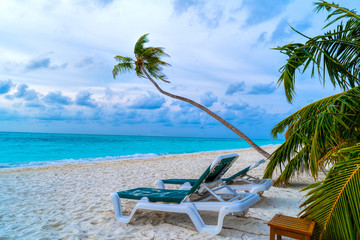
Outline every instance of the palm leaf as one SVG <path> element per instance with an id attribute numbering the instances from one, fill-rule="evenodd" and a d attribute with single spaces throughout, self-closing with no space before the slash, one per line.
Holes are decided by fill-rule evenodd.
<path id="1" fill-rule="evenodd" d="M 324 9 L 328 10 L 326 11 L 332 11 L 330 10 L 335 9 L 333 12 L 328 15 L 327 20 L 330 20 L 330 18 L 335 16 L 337 16 L 335 19 L 329 22 L 325 27 L 326 27 L 342 19 L 343 18 L 352 18 L 360 20 L 360 16 L 358 16 L 354 10 L 350 10 L 333 3 L 329 3 L 325 1 L 320 1 L 322 2 L 318 2 L 314 3 L 318 6 L 315 9 L 316 12 L 318 12 Z M 339 16 L 336 15 L 341 15 Z"/>
<path id="2" fill-rule="evenodd" d="M 287 129 L 286 133 L 287 139 L 269 158 L 270 161 L 267 166 L 264 175 L 265 178 L 272 178 L 277 169 L 281 172 L 280 176 L 276 179 L 275 183 L 280 184 L 288 182 L 292 176 L 300 172 L 310 171 L 313 177 L 317 179 L 318 171 L 324 169 L 327 164 L 337 162 L 332 154 L 338 149 L 344 147 L 351 146 L 360 141 L 360 115 L 358 112 L 360 108 L 360 86 L 344 92 L 319 100 L 300 109 L 279 123 L 273 128 L 272 133 L 273 137 L 276 137 L 278 133 L 282 133 Z"/>
<path id="3" fill-rule="evenodd" d="M 356 144 L 358 145 L 340 150 L 337 157 L 343 160 L 335 164 L 329 172 L 325 180 L 308 186 L 302 190 L 311 190 L 305 195 L 309 198 L 301 205 L 305 207 L 302 211 L 302 217 L 315 221 L 317 225 L 315 233 L 315 238 L 326 239 L 360 239 L 360 180 L 360 144 Z"/>
<path id="4" fill-rule="evenodd" d="M 360 81 L 360 16 L 356 15 L 356 12 L 323 1 L 318 3 L 317 12 L 326 7 L 330 10 L 336 8 L 333 12 L 329 14 L 328 19 L 336 15 L 340 15 L 324 27 L 326 27 L 346 17 L 349 20 L 344 24 L 340 22 L 335 30 L 326 33 L 312 38 L 306 36 L 295 30 L 296 32 L 309 39 L 305 44 L 297 43 L 288 44 L 281 47 L 273 48 L 288 56 L 288 60 L 284 66 L 280 68 L 281 75 L 278 81 L 278 85 L 284 84 L 285 93 L 288 101 L 292 102 L 295 95 L 295 74 L 297 69 L 303 73 L 308 67 L 312 66 L 312 77 L 317 72 L 324 85 L 326 76 L 329 76 L 331 82 L 334 87 L 338 86 L 344 91 L 359 85 Z"/>
<path id="5" fill-rule="evenodd" d="M 119 74 L 131 71 L 134 67 L 134 61 L 133 59 L 128 57 L 116 56 L 115 59 L 116 60 L 120 63 L 116 65 L 115 65 L 112 72 L 114 78 Z"/>
<path id="6" fill-rule="evenodd" d="M 143 51 L 144 47 L 144 44 L 148 42 L 147 36 L 149 35 L 147 34 L 145 34 L 141 36 L 136 43 L 134 49 L 134 53 L 137 59 L 140 56 Z"/>

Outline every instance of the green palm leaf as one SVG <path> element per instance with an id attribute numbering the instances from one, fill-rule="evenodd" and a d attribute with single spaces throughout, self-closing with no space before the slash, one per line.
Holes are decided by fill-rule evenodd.
<path id="1" fill-rule="evenodd" d="M 325 180 L 317 183 L 312 184 L 302 190 L 311 190 L 305 195 L 309 198 L 301 205 L 305 207 L 302 212 L 302 217 L 316 221 L 317 225 L 315 233 L 315 238 L 326 239 L 360 239 L 360 156 L 360 144 L 349 148 L 342 149 L 337 156 L 341 161 L 335 164 L 329 172 Z"/>
<path id="2" fill-rule="evenodd" d="M 116 56 L 115 59 L 116 60 L 120 63 L 116 65 L 115 65 L 113 70 L 112 72 L 114 79 L 116 75 L 123 73 L 128 72 L 132 70 L 133 70 L 134 66 L 134 62 L 135 62 L 132 58 L 128 57 Z"/>
<path id="3" fill-rule="evenodd" d="M 143 52 L 144 48 L 144 44 L 148 42 L 147 36 L 149 35 L 147 34 L 145 34 L 141 36 L 136 43 L 134 49 L 134 53 L 136 57 L 137 58 L 141 56 L 139 55 Z"/>
<path id="4" fill-rule="evenodd" d="M 285 93 L 288 101 L 292 102 L 295 95 L 295 87 L 294 89 L 296 70 L 301 68 L 300 73 L 306 71 L 308 67 L 312 66 L 312 77 L 317 72 L 320 77 L 323 84 L 325 84 L 326 75 L 329 77 L 331 82 L 334 87 L 338 86 L 344 91 L 359 85 L 360 81 L 360 18 L 355 12 L 323 1 L 318 3 L 317 12 L 326 7 L 330 10 L 335 9 L 332 13 L 329 14 L 328 19 L 336 15 L 340 15 L 325 26 L 326 27 L 344 18 L 349 18 L 345 24 L 340 23 L 335 30 L 326 33 L 312 38 L 306 36 L 294 29 L 298 33 L 309 39 L 305 44 L 299 43 L 291 43 L 275 49 L 288 56 L 287 64 L 280 68 L 281 75 L 278 81 L 278 85 L 284 84 Z"/>
<path id="5" fill-rule="evenodd" d="M 302 217 L 316 221 L 315 239 L 360 239 L 360 113 L 360 22 L 360 18 L 355 11 L 340 7 L 336 5 L 322 1 L 316 3 L 316 12 L 325 9 L 329 11 L 327 27 L 342 20 L 347 20 L 338 24 L 337 28 L 322 35 L 311 38 L 299 33 L 308 39 L 305 43 L 294 43 L 275 48 L 288 56 L 286 64 L 280 69 L 281 75 L 278 81 L 278 85 L 283 84 L 288 102 L 292 101 L 295 95 L 295 73 L 297 69 L 302 73 L 311 67 L 312 78 L 316 73 L 320 78 L 321 82 L 325 84 L 325 76 L 329 77 L 331 84 L 335 87 L 340 87 L 344 92 L 317 101 L 304 107 L 277 124 L 272 131 L 273 138 L 284 131 L 286 140 L 270 157 L 270 161 L 265 171 L 264 177 L 272 177 L 279 168 L 280 174 L 274 183 L 280 184 L 288 182 L 297 172 L 310 172 L 316 180 L 319 171 L 325 170 L 327 166 L 332 166 L 324 181 L 315 182 L 302 190 L 310 190 L 306 195 L 307 199 L 303 203 Z"/>
<path id="6" fill-rule="evenodd" d="M 344 18 L 359 19 L 360 21 L 360 16 L 358 16 L 354 10 L 350 10 L 333 3 L 329 3 L 325 1 L 320 1 L 322 2 L 318 2 L 314 3 L 318 6 L 315 9 L 316 12 L 318 12 L 324 9 L 328 10 L 326 11 L 332 11 L 330 10 L 335 9 L 333 12 L 328 15 L 327 20 L 328 20 L 332 19 L 330 18 L 335 16 L 337 17 L 336 18 L 328 23 L 325 27 L 326 27 Z M 340 15 L 341 16 L 336 16 L 338 15 Z"/>
<path id="7" fill-rule="evenodd" d="M 273 128 L 272 133 L 273 137 L 276 137 L 278 133 L 282 133 L 287 129 L 286 133 L 287 139 L 270 157 L 270 161 L 267 166 L 264 175 L 265 178 L 272 178 L 277 169 L 281 172 L 275 183 L 279 184 L 288 182 L 292 176 L 300 172 L 310 171 L 313 177 L 316 178 L 320 169 L 324 169 L 327 164 L 336 162 L 335 156 L 331 155 L 341 148 L 351 146 L 360 141 L 360 116 L 359 112 L 360 106 L 360 86 L 344 92 L 319 100 L 300 109 L 279 123 Z"/>

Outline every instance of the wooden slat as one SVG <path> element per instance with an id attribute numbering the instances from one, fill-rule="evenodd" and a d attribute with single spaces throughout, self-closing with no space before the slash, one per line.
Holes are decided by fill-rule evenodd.
<path id="1" fill-rule="evenodd" d="M 285 231 L 303 234 L 310 236 L 312 236 L 313 231 L 315 224 L 315 222 L 299 218 L 296 218 L 288 216 L 278 214 L 273 217 L 273 219 L 267 224 L 271 227 L 275 229 L 281 229 Z"/>

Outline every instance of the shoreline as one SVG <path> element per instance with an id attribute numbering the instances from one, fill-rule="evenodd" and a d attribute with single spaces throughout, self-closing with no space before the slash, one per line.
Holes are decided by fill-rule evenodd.
<path id="1" fill-rule="evenodd" d="M 12 165 L 4 164 L 0 164 L 0 172 L 4 170 L 15 169 L 43 167 L 65 165 L 79 164 L 96 163 L 100 162 L 127 161 L 133 161 L 145 159 L 160 158 L 158 157 L 169 156 L 186 155 L 197 154 L 216 153 L 229 152 L 233 152 L 245 150 L 253 150 L 252 146 L 247 148 L 234 149 L 226 150 L 219 150 L 205 151 L 186 153 L 164 154 L 147 153 L 143 154 L 136 154 L 124 156 L 115 157 L 107 156 L 109 157 L 88 158 L 72 159 L 68 159 L 48 161 L 42 161 L 16 164 Z M 260 146 L 262 148 L 267 148 L 278 147 L 282 144 L 268 144 Z"/>
<path id="2" fill-rule="evenodd" d="M 299 206 L 303 200 L 304 192 L 298 192 L 301 188 L 314 181 L 306 175 L 301 175 L 285 188 L 272 187 L 264 193 L 262 199 L 250 208 L 248 214 L 244 217 L 229 215 L 225 217 L 223 229 L 220 234 L 215 236 L 197 232 L 188 216 L 182 214 L 161 212 L 139 211 L 135 214 L 134 219 L 128 224 L 123 224 L 115 220 L 113 207 L 109 195 L 113 192 L 138 187 L 156 187 L 155 180 L 169 178 L 197 178 L 216 157 L 221 154 L 226 154 L 235 151 L 174 155 L 168 155 L 147 159 L 127 160 L 98 162 L 24 168 L 13 168 L 0 171 L 0 180 L 2 184 L 0 191 L 0 208 L 1 216 L 0 220 L 1 236 L 5 239 L 116 239 L 179 239 L 269 239 L 269 228 L 266 223 L 277 213 L 281 213 L 291 216 L 296 216 L 300 211 Z M 241 156 L 226 173 L 230 175 L 263 158 L 260 154 L 251 149 L 246 150 L 242 149 L 236 152 Z M 205 211 L 202 215 L 207 224 L 215 224 L 218 216 Z M 262 177 L 266 163 L 250 171 L 252 176 Z M 125 214 L 129 214 L 136 202 L 124 200 L 123 207 Z M 264 148 L 271 153 L 276 147 Z"/>

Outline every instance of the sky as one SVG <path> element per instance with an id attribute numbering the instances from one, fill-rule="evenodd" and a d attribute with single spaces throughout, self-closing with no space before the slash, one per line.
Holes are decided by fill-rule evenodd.
<path id="1" fill-rule="evenodd" d="M 133 57 L 134 45 L 140 36 L 148 33 L 149 43 L 145 46 L 163 47 L 171 57 L 163 59 L 172 65 L 163 70 L 171 83 L 158 83 L 164 90 L 197 101 L 212 110 L 253 139 L 271 139 L 270 132 L 273 126 L 298 109 L 314 101 L 339 92 L 329 84 L 322 86 L 317 78 L 311 78 L 309 74 L 297 75 L 295 100 L 291 105 L 286 100 L 283 87 L 276 84 L 280 75 L 279 68 L 286 63 L 286 56 L 273 48 L 292 42 L 305 42 L 304 38 L 291 30 L 290 26 L 311 37 L 325 32 L 323 28 L 327 14 L 323 12 L 315 13 L 313 1 L 303 0 L 230 0 L 226 1 L 174 0 L 53 0 L 1 0 L 0 5 L 0 131 L 128 135 L 237 138 L 235 134 L 200 110 L 186 103 L 164 96 L 146 79 L 137 77 L 135 73 L 127 73 L 113 78 L 112 73 L 116 55 Z M 342 6 L 352 9 L 359 9 L 358 0 L 341 1 Z"/>

